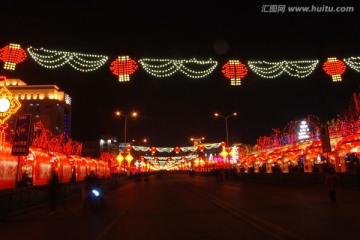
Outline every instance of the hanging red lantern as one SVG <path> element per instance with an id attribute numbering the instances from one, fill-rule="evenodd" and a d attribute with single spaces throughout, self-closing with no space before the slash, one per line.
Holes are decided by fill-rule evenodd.
<path id="1" fill-rule="evenodd" d="M 221 142 L 220 145 L 221 147 L 225 147 L 226 146 L 226 142 Z"/>
<path id="2" fill-rule="evenodd" d="M 180 153 L 181 149 L 179 147 L 175 147 L 174 150 L 175 153 L 178 154 Z"/>
<path id="3" fill-rule="evenodd" d="M 156 151 L 156 147 L 152 147 L 150 150 L 152 154 L 155 154 L 157 150 Z"/>
<path id="4" fill-rule="evenodd" d="M 323 65 L 323 69 L 325 72 L 327 74 L 332 76 L 333 82 L 342 81 L 341 74 L 343 74 L 345 72 L 346 66 L 341 60 L 339 60 L 335 57 L 330 57 L 332 58 L 328 58 L 326 62 Z"/>
<path id="5" fill-rule="evenodd" d="M 248 71 L 248 70 L 245 64 L 242 63 L 238 60 L 230 60 L 222 67 L 222 71 L 225 77 L 229 78 L 231 81 L 231 85 L 237 86 L 241 85 L 241 79 L 245 77 L 247 75 Z"/>
<path id="6" fill-rule="evenodd" d="M 15 70 L 16 64 L 17 64 L 25 60 L 27 56 L 26 52 L 25 50 L 21 48 L 19 44 L 14 44 L 12 43 L 0 49 L 0 60 L 1 60 L 5 63 L 4 65 L 4 69 L 9 70 Z"/>
<path id="7" fill-rule="evenodd" d="M 130 80 L 129 75 L 133 74 L 136 70 L 138 67 L 137 62 L 132 59 L 128 57 L 130 56 L 119 56 L 118 59 L 115 60 L 111 63 L 110 68 L 113 74 L 119 77 L 119 81 L 122 82 L 128 81 Z"/>
<path id="8" fill-rule="evenodd" d="M 125 147 L 127 151 L 131 151 L 132 150 L 132 146 L 130 145 L 128 145 Z"/>
<path id="9" fill-rule="evenodd" d="M 202 152 L 203 152 L 205 148 L 204 145 L 199 145 L 198 148 L 199 151 Z"/>

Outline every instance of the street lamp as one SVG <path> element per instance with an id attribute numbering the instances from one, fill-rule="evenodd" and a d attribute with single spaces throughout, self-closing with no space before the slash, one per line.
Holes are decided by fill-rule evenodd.
<path id="1" fill-rule="evenodd" d="M 125 115 L 120 112 L 121 111 L 117 111 L 115 112 L 116 116 L 123 116 L 125 121 L 124 128 L 124 143 L 126 143 L 126 139 L 127 127 L 127 118 L 133 116 L 131 117 L 136 117 L 137 115 L 136 111 L 135 113 L 134 111 L 133 113 L 129 115 Z"/>
<path id="2" fill-rule="evenodd" d="M 226 140 L 227 146 L 229 146 L 228 131 L 228 126 L 227 121 L 229 117 L 235 116 L 238 114 L 235 112 L 231 114 L 226 116 L 221 115 L 217 113 L 214 114 L 215 117 L 220 117 L 224 118 L 225 122 L 226 134 Z"/>

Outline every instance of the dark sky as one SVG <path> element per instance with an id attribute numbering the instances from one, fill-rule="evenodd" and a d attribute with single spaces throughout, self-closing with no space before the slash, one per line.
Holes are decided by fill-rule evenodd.
<path id="1" fill-rule="evenodd" d="M 141 115 L 136 119 L 128 119 L 127 139 L 140 139 L 146 137 L 152 146 L 185 146 L 190 144 L 189 137 L 205 136 L 207 142 L 225 141 L 225 120 L 212 117 L 215 110 L 224 115 L 237 111 L 239 116 L 228 119 L 230 142 L 241 142 L 253 145 L 258 137 L 272 135 L 272 128 L 282 129 L 291 121 L 300 120 L 311 114 L 318 116 L 324 122 L 345 111 L 351 100 L 351 95 L 359 89 L 360 74 L 348 67 L 341 83 L 333 83 L 330 76 L 326 75 L 322 69 L 322 65 L 328 57 L 346 58 L 352 56 L 360 56 L 360 10 L 355 1 L 342 1 L 323 3 L 316 1 L 278 1 L 267 3 L 248 1 L 209 0 L 205 1 L 136 1 L 95 0 L 81 1 L 30 1 L 6 0 L 0 2 L 1 23 L 0 30 L 0 47 L 13 43 L 19 43 L 24 49 L 30 46 L 54 50 L 97 54 L 110 56 L 108 62 L 97 71 L 86 73 L 77 71 L 69 66 L 53 69 L 43 68 L 29 57 L 25 62 L 18 64 L 15 71 L 0 70 L 0 75 L 21 79 L 29 84 L 55 84 L 72 97 L 72 139 L 79 141 L 96 139 L 106 133 L 123 137 L 124 120 L 113 117 L 116 109 L 129 113 L 134 109 Z M 206 60 L 210 58 L 218 62 L 218 67 L 207 78 L 193 79 L 179 73 L 167 78 L 157 78 L 150 75 L 140 66 L 128 83 L 119 83 L 117 78 L 109 70 L 110 62 L 121 55 L 128 55 L 136 61 L 143 58 L 199 59 Z M 320 60 L 313 74 L 305 78 L 295 78 L 285 74 L 273 79 L 262 78 L 250 70 L 240 87 L 230 86 L 229 81 L 221 74 L 221 66 L 231 59 L 238 59 L 245 63 L 250 60 L 280 61 L 285 60 Z M 356 11 L 349 13 L 261 13 L 263 4 L 284 4 L 288 6 L 354 6 Z M 228 47 L 225 52 L 218 52 L 217 41 L 227 42 Z"/>

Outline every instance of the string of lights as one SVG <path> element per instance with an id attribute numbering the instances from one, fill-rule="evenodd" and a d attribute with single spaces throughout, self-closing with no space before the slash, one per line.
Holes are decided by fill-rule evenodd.
<path id="1" fill-rule="evenodd" d="M 103 55 L 98 55 L 78 53 L 61 51 L 52 50 L 48 50 L 43 48 L 38 49 L 38 48 L 29 47 L 27 50 L 31 57 L 40 65 L 47 68 L 57 68 L 68 64 L 78 71 L 87 72 L 93 71 L 101 67 L 108 59 L 108 57 Z"/>
<path id="2" fill-rule="evenodd" d="M 358 72 L 360 72 L 360 57 L 348 57 L 350 58 L 345 58 L 343 59 L 346 64 L 351 68 Z"/>
<path id="3" fill-rule="evenodd" d="M 205 77 L 211 73 L 216 67 L 218 63 L 210 59 L 206 61 L 201 61 L 194 58 L 189 60 L 183 60 L 161 59 L 152 59 L 146 58 L 144 59 L 140 59 L 139 62 L 141 64 L 145 71 L 154 76 L 164 78 L 172 75 L 178 71 L 182 72 L 182 73 L 191 78 L 201 78 Z M 194 70 L 189 67 L 193 65 L 201 66 L 205 66 L 208 68 L 201 70 Z"/>
<path id="4" fill-rule="evenodd" d="M 319 61 L 317 60 L 292 61 L 285 61 L 278 62 L 258 61 L 248 61 L 248 64 L 252 71 L 253 71 L 260 76 L 266 78 L 274 78 L 280 76 L 284 71 L 291 76 L 299 78 L 303 78 L 306 77 L 312 73 L 316 67 Z"/>

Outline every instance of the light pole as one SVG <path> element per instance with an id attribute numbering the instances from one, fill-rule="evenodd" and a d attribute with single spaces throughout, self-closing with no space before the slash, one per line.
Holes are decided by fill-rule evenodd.
<path id="1" fill-rule="evenodd" d="M 214 114 L 215 117 L 220 117 L 224 118 L 225 122 L 226 134 L 226 141 L 227 147 L 229 146 L 228 131 L 228 125 L 227 121 L 229 117 L 235 116 L 238 114 L 235 112 L 231 114 L 226 116 L 221 115 L 217 113 Z"/>
<path id="2" fill-rule="evenodd" d="M 126 139 L 127 127 L 127 118 L 131 116 L 134 117 L 138 116 L 137 115 L 136 111 L 135 113 L 134 111 L 133 113 L 129 115 L 125 115 L 120 112 L 121 111 L 117 111 L 115 112 L 116 116 L 120 116 L 118 117 L 123 116 L 124 118 L 124 123 L 125 121 L 124 126 L 124 143 L 126 143 Z"/>

